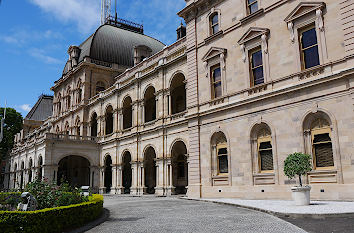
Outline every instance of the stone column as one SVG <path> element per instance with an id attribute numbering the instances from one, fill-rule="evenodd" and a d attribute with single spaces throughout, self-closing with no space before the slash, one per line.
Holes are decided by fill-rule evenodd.
<path id="1" fill-rule="evenodd" d="M 157 158 L 156 160 L 155 158 L 156 164 L 156 189 L 155 193 L 156 195 L 161 196 L 165 195 L 165 188 L 167 187 L 164 187 L 164 162 L 163 158 Z"/>
<path id="2" fill-rule="evenodd" d="M 140 107 L 141 105 L 140 109 L 141 113 L 140 112 L 141 118 L 140 124 L 144 124 L 145 122 L 145 112 L 144 99 L 142 102 L 141 100 Z"/>
<path id="3" fill-rule="evenodd" d="M 171 159 L 170 157 L 166 159 L 167 175 L 167 188 L 166 192 L 167 196 L 170 196 L 172 193 L 173 186 L 172 183 L 172 164 Z"/>
<path id="4" fill-rule="evenodd" d="M 117 121 L 117 131 L 120 132 L 123 130 L 123 119 L 122 108 L 120 108 L 119 110 L 118 108 Z"/>
<path id="5" fill-rule="evenodd" d="M 99 193 L 102 194 L 106 192 L 106 187 L 104 185 L 104 179 L 105 171 L 104 173 L 105 168 L 104 167 L 100 167 L 99 172 L 100 170 L 100 180 L 99 189 Z"/>
<path id="6" fill-rule="evenodd" d="M 170 91 L 168 91 L 167 94 L 166 102 L 167 102 L 165 106 L 167 106 L 166 112 L 166 116 L 168 115 L 172 115 L 172 111 L 171 104 L 172 104 Z"/>
<path id="7" fill-rule="evenodd" d="M 116 164 L 112 164 L 112 185 L 110 193 L 113 194 L 117 194 L 118 190 L 117 172 L 118 169 Z"/>
<path id="8" fill-rule="evenodd" d="M 144 167 L 142 162 L 138 162 L 137 166 L 138 170 L 137 174 L 138 178 L 138 195 L 143 195 L 145 191 L 145 179 L 144 175 L 145 175 Z"/>
<path id="9" fill-rule="evenodd" d="M 118 109 L 115 109 L 113 112 L 113 133 L 117 133 L 119 130 L 119 126 L 117 121 L 118 119 Z"/>
<path id="10" fill-rule="evenodd" d="M 131 163 L 132 175 L 132 179 L 131 194 L 136 195 L 138 195 L 138 184 L 137 179 L 138 177 L 137 172 L 138 168 L 137 163 L 136 161 L 132 162 Z"/>
<path id="11" fill-rule="evenodd" d="M 122 165 L 117 165 L 117 189 L 116 194 L 122 194 L 124 193 L 122 183 Z"/>

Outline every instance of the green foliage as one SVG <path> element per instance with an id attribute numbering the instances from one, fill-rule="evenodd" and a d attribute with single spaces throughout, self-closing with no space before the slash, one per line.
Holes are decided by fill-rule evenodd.
<path id="1" fill-rule="evenodd" d="M 51 183 L 46 180 L 38 180 L 38 179 L 33 182 L 31 182 L 26 185 L 25 192 L 31 193 L 36 199 L 38 203 L 38 209 L 50 208 L 54 207 L 71 205 L 72 204 L 76 204 L 88 201 L 88 197 L 82 196 L 81 194 L 81 190 L 76 188 L 72 188 L 69 184 L 64 182 L 58 187 L 55 183 Z"/>
<path id="2" fill-rule="evenodd" d="M 18 211 L 0 211 L 0 226 L 1 232 L 7 233 L 22 232 L 33 232 L 50 233 L 62 232 L 65 230 L 81 226 L 88 222 L 95 220 L 102 214 L 103 208 L 103 196 L 101 195 L 93 194 L 89 202 L 67 206 L 43 209 L 41 210 L 24 212 Z"/>
<path id="3" fill-rule="evenodd" d="M 1 143 L 0 144 L 0 160 L 10 152 L 13 147 L 14 141 L 14 136 L 21 131 L 23 122 L 23 119 L 20 113 L 18 113 L 15 109 L 11 108 L 6 108 L 6 117 L 4 127 L 4 137 Z M 3 117 L 4 115 L 4 108 L 0 108 L 0 121 Z"/>
<path id="4" fill-rule="evenodd" d="M 10 193 L 0 193 L 0 210 L 7 210 L 11 211 L 12 210 L 16 210 L 16 208 L 19 202 L 21 202 L 21 193 L 17 192 L 14 192 Z"/>
<path id="5" fill-rule="evenodd" d="M 311 157 L 310 155 L 301 153 L 295 153 L 288 155 L 284 163 L 284 171 L 285 175 L 291 179 L 293 178 L 297 175 L 299 176 L 300 186 L 302 186 L 301 176 L 312 170 Z"/>

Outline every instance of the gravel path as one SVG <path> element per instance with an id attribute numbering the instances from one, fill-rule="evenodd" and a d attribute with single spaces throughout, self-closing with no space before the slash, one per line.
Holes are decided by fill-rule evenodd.
<path id="1" fill-rule="evenodd" d="M 232 206 L 196 201 L 183 200 L 175 198 L 168 198 L 164 197 L 158 198 L 151 196 L 139 197 L 117 196 L 105 196 L 105 201 L 104 205 L 110 212 L 110 216 L 107 221 L 96 227 L 88 231 L 93 233 L 114 232 L 130 232 L 134 233 L 143 232 L 201 232 L 230 232 L 237 233 L 260 232 L 265 233 L 269 232 L 274 233 L 285 233 L 283 232 L 302 233 L 305 231 L 287 222 L 273 216 L 259 212 Z"/>

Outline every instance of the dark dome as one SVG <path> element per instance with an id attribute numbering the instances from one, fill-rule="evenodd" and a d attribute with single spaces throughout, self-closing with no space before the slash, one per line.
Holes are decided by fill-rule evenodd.
<path id="1" fill-rule="evenodd" d="M 80 50 L 79 64 L 86 57 L 97 60 L 132 67 L 134 64 L 134 47 L 139 46 L 148 46 L 152 51 L 152 55 L 162 50 L 165 45 L 161 42 L 153 38 L 140 33 L 135 32 L 127 30 L 106 24 L 99 27 L 94 34 L 93 34 L 84 42 L 79 46 Z M 67 71 L 67 64 L 63 71 L 64 75 Z"/>

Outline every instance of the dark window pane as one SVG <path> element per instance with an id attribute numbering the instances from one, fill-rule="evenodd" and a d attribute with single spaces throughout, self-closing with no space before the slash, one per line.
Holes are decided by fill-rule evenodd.
<path id="1" fill-rule="evenodd" d="M 255 69 L 253 71 L 254 82 L 254 85 L 256 85 L 264 83 L 263 67 L 260 67 Z"/>
<path id="2" fill-rule="evenodd" d="M 218 155 L 225 154 L 227 154 L 227 148 L 220 148 L 218 151 Z"/>
<path id="3" fill-rule="evenodd" d="M 215 96 L 214 96 L 215 98 L 223 96 L 222 95 L 221 82 L 220 82 L 216 84 L 214 84 L 214 92 Z"/>
<path id="4" fill-rule="evenodd" d="M 219 23 L 218 22 L 218 14 L 215 14 L 212 18 L 212 25 Z"/>
<path id="5" fill-rule="evenodd" d="M 215 34 L 219 31 L 219 27 L 220 26 L 216 25 L 212 27 L 212 33 Z"/>
<path id="6" fill-rule="evenodd" d="M 260 158 L 261 170 L 273 170 L 273 159 L 272 150 L 266 150 L 264 151 L 260 151 Z"/>
<path id="7" fill-rule="evenodd" d="M 262 149 L 271 149 L 272 147 L 271 142 L 269 141 L 267 142 L 261 142 L 259 147 L 260 151 Z"/>
<path id="8" fill-rule="evenodd" d="M 257 1 L 258 0 L 248 0 L 248 4 L 250 4 Z"/>
<path id="9" fill-rule="evenodd" d="M 253 3 L 255 4 L 250 5 L 249 9 L 250 13 L 251 14 L 257 11 L 258 9 L 258 3 Z"/>
<path id="10" fill-rule="evenodd" d="M 327 167 L 334 166 L 333 155 L 332 147 L 332 143 L 322 143 L 324 144 L 320 144 L 314 145 L 314 151 L 316 159 L 316 167 Z"/>
<path id="11" fill-rule="evenodd" d="M 314 138 L 313 143 L 324 142 L 326 142 L 331 141 L 331 137 L 330 139 L 329 133 L 325 133 L 327 134 L 318 134 L 314 136 Z"/>
<path id="12" fill-rule="evenodd" d="M 227 155 L 222 155 L 224 156 L 218 156 L 219 169 L 219 173 L 228 173 L 228 160 Z"/>
<path id="13" fill-rule="evenodd" d="M 301 41 L 303 48 L 306 48 L 311 46 L 317 44 L 317 39 L 316 32 L 315 28 L 313 28 L 309 30 L 302 33 L 302 41 Z"/>
<path id="14" fill-rule="evenodd" d="M 220 81 L 221 79 L 221 72 L 220 68 L 216 68 L 213 73 L 214 82 Z"/>
<path id="15" fill-rule="evenodd" d="M 253 68 L 258 66 L 262 65 L 262 54 L 261 50 L 258 51 L 252 54 L 252 66 Z"/>
<path id="16" fill-rule="evenodd" d="M 304 58 L 305 66 L 306 69 L 309 68 L 316 66 L 320 64 L 319 60 L 318 47 L 316 46 L 305 50 L 303 54 L 304 54 Z"/>

